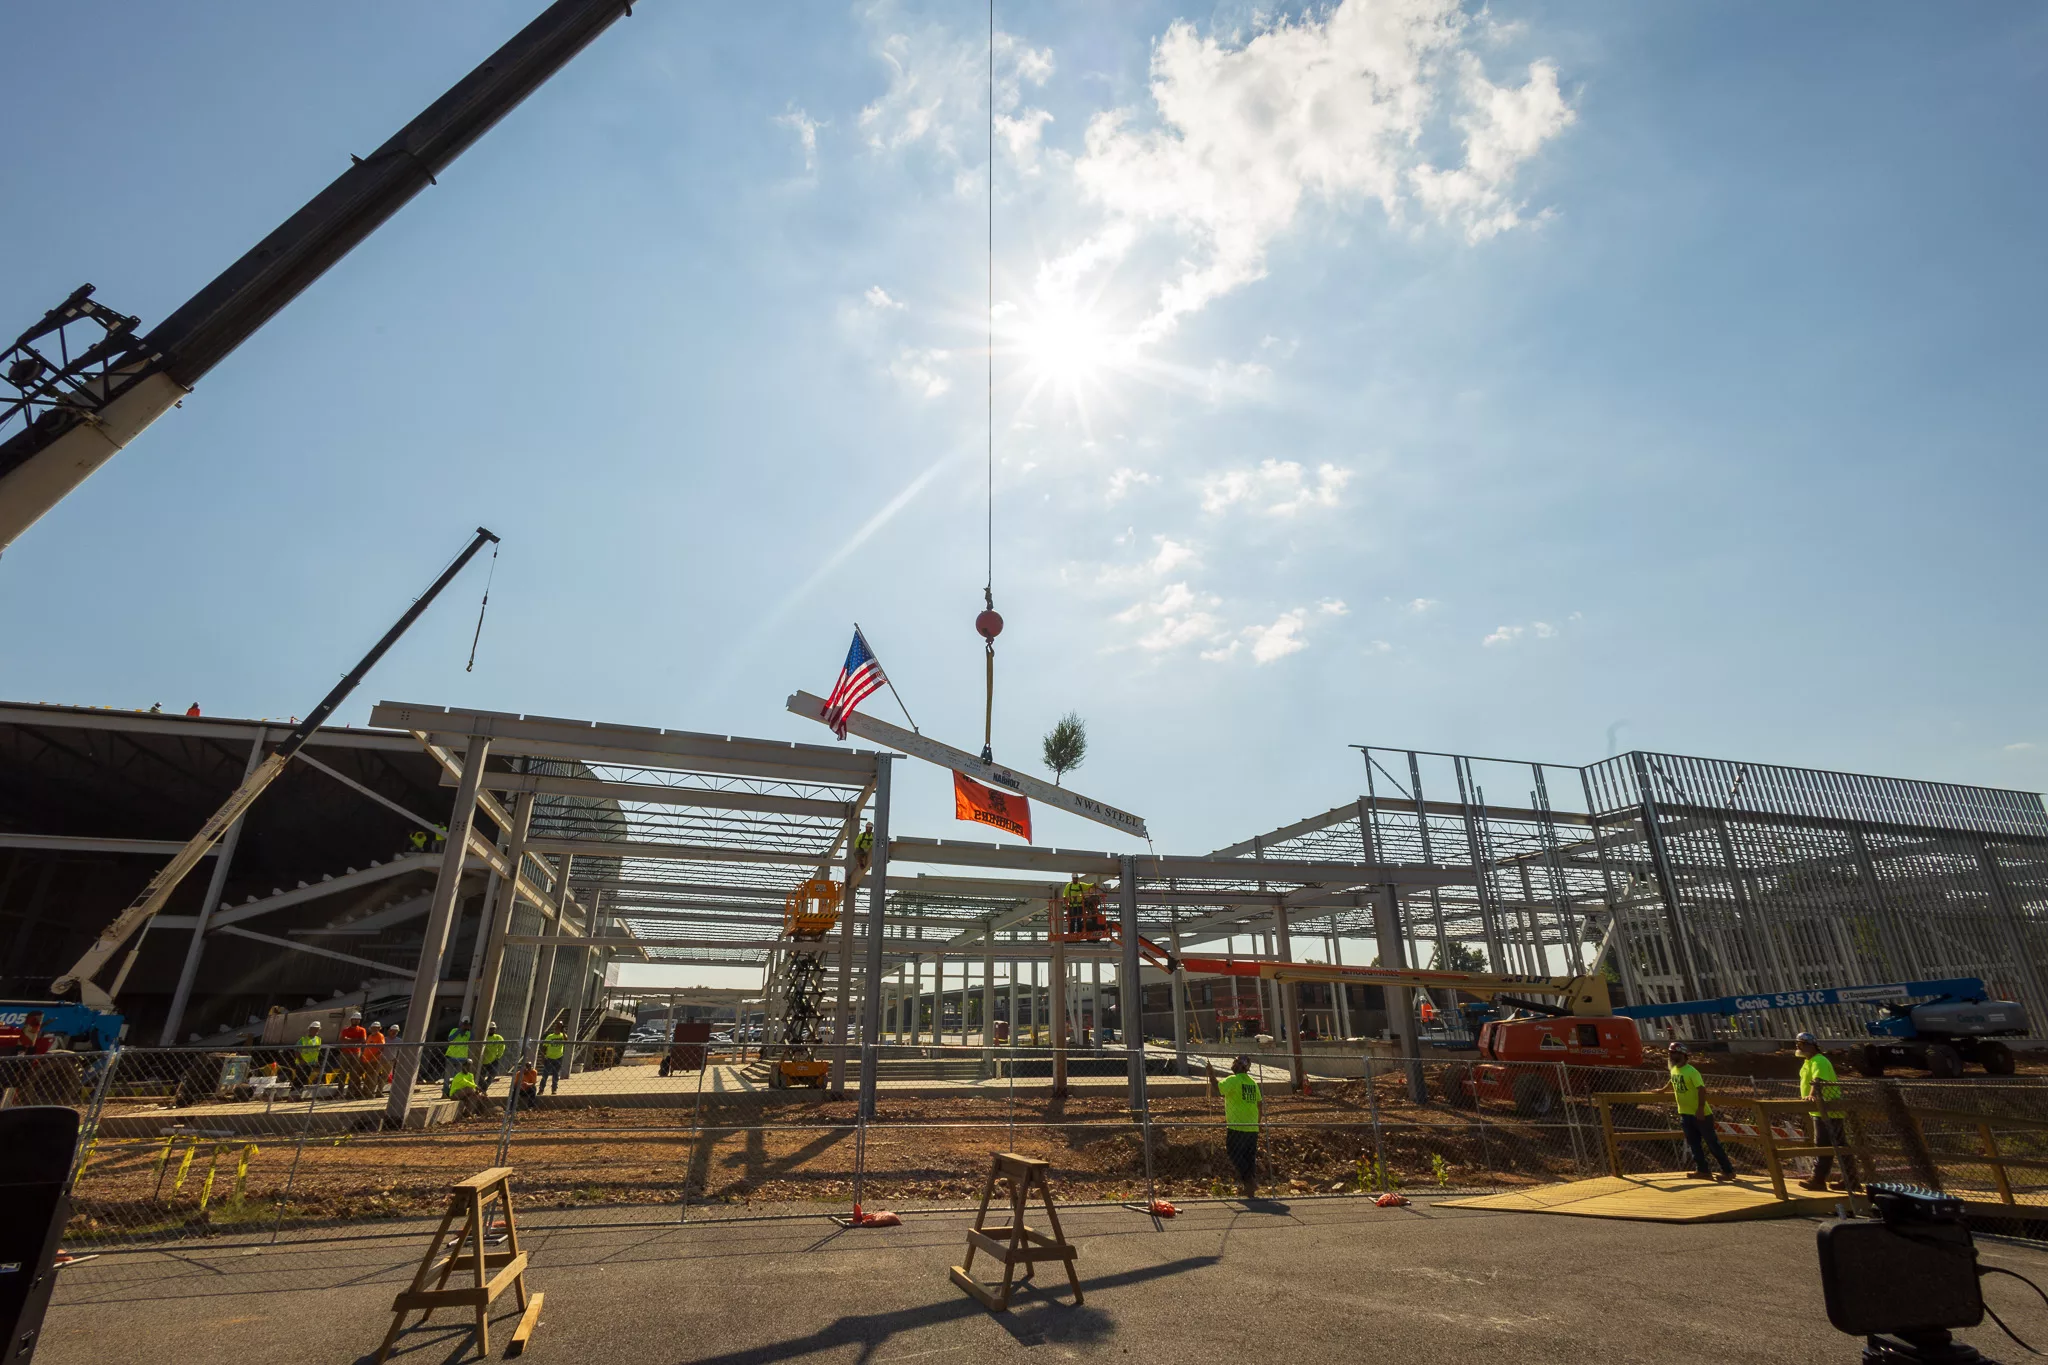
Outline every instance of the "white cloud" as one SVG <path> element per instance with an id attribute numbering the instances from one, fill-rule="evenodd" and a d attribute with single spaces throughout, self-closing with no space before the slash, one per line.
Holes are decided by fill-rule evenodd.
<path id="1" fill-rule="evenodd" d="M 1436 599 L 1418 597 L 1410 601 L 1406 606 L 1405 610 L 1414 615 L 1423 615 L 1442 604 Z"/>
<path id="2" fill-rule="evenodd" d="M 884 153 L 924 145 L 956 164 L 982 164 L 988 125 L 988 54 L 984 38 L 958 37 L 936 25 L 909 26 L 892 4 L 880 3 L 868 8 L 869 25 L 885 31 L 874 49 L 890 70 L 888 90 L 861 110 L 859 124 L 871 147 Z M 1010 33 L 996 33 L 995 118 L 997 141 L 1018 166 L 1029 169 L 1036 165 L 1044 126 L 1052 117 L 1047 111 L 1023 105 L 1024 86 L 1043 86 L 1055 70 L 1051 50 L 1033 48 Z"/>
<path id="3" fill-rule="evenodd" d="M 1112 502 L 1121 500 L 1134 488 L 1158 483 L 1158 477 L 1150 473 L 1124 467 L 1113 471 L 1109 477 L 1106 500 Z"/>
<path id="4" fill-rule="evenodd" d="M 1147 566 L 1152 573 L 1162 576 L 1172 572 L 1177 568 L 1197 562 L 1196 552 L 1189 546 L 1172 540 L 1163 535 L 1154 538 L 1160 548 Z"/>
<path id="5" fill-rule="evenodd" d="M 1329 11 L 1263 25 L 1245 42 L 1203 36 L 1185 20 L 1172 24 L 1153 49 L 1149 90 L 1156 118 L 1146 127 L 1132 109 L 1109 110 L 1092 119 L 1074 169 L 1081 191 L 1107 215 L 1102 228 L 1073 247 L 1069 258 L 1118 262 L 1144 231 L 1161 231 L 1183 243 L 1135 340 L 1158 340 L 1207 303 L 1264 275 L 1267 249 L 1312 198 L 1343 207 L 1376 200 L 1391 221 L 1401 222 L 1411 206 L 1479 241 L 1525 221 L 1510 188 L 1518 170 L 1574 118 L 1551 63 L 1537 62 L 1521 86 L 1492 84 L 1473 48 L 1487 36 L 1490 20 L 1468 18 L 1454 0 L 1344 0 Z"/>
<path id="6" fill-rule="evenodd" d="M 2028 741 L 2021 741 L 2004 745 L 2003 749 L 2007 752 L 2024 752 L 2033 750 L 2039 747 L 2036 743 Z"/>
<path id="7" fill-rule="evenodd" d="M 1336 506 L 1353 472 L 1327 463 L 1318 466 L 1313 477 L 1297 462 L 1266 459 L 1255 469 L 1231 470 L 1205 478 L 1201 483 L 1203 511 L 1217 513 L 1241 502 L 1272 516 L 1291 516 L 1310 508 Z"/>
<path id="8" fill-rule="evenodd" d="M 824 123 L 811 117 L 801 108 L 792 103 L 785 113 L 775 117 L 771 122 L 791 129 L 796 133 L 802 150 L 806 173 L 816 172 L 818 162 L 818 132 Z"/>
<path id="9" fill-rule="evenodd" d="M 950 379 L 938 370 L 938 365 L 950 355 L 946 350 L 927 348 L 904 348 L 888 367 L 889 373 L 926 399 L 937 398 L 950 388 Z"/>
<path id="10" fill-rule="evenodd" d="M 1524 638 L 1539 639 L 1550 639 L 1559 637 L 1562 632 L 1560 627 L 1552 623 L 1538 620 L 1524 625 L 1503 625 L 1482 639 L 1482 646 L 1493 647 L 1510 645 Z M 1581 620 L 1579 613 L 1573 613 L 1568 620 Z"/>
<path id="11" fill-rule="evenodd" d="M 1271 625 L 1254 625 L 1246 628 L 1242 633 L 1250 642 L 1250 653 L 1255 665 L 1264 665 L 1304 649 L 1307 642 L 1301 636 L 1305 623 L 1305 613 L 1299 609 L 1282 613 Z"/>
<path id="12" fill-rule="evenodd" d="M 1318 611 L 1326 615 L 1341 616 L 1348 614 L 1350 608 L 1340 599 L 1331 598 L 1321 600 L 1318 604 Z"/>
<path id="13" fill-rule="evenodd" d="M 1384 640 L 1375 639 L 1368 642 L 1365 648 L 1367 653 L 1378 655 L 1390 654 L 1393 648 L 1390 643 Z"/>
<path id="14" fill-rule="evenodd" d="M 1149 652 L 1159 652 L 1186 645 L 1209 642 L 1220 638 L 1224 630 L 1222 620 L 1213 613 L 1221 599 L 1192 591 L 1184 581 L 1164 587 L 1157 597 L 1138 602 L 1116 616 L 1114 620 L 1139 631 L 1132 643 Z"/>
<path id="15" fill-rule="evenodd" d="M 906 309 L 907 305 L 891 296 L 878 284 L 869 288 L 863 296 L 868 304 L 875 309 L 887 311 L 900 311 Z"/>

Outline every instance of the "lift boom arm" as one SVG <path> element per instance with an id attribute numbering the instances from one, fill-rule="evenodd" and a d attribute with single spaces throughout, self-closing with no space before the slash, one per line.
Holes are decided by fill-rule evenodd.
<path id="1" fill-rule="evenodd" d="M 1283 983 L 1330 982 L 1457 990 L 1483 997 L 1507 995 L 1544 995 L 1561 997 L 1559 1009 L 1574 1016 L 1603 1017 L 1615 1013 L 1604 976 L 1546 977 L 1517 975 L 1195 957 L 1182 957 L 1179 964 L 1189 973 L 1264 978 Z"/>
<path id="2" fill-rule="evenodd" d="M 479 526 L 473 540 L 355 666 L 260 765 L 255 768 L 203 826 L 148 884 L 134 902 L 103 931 L 76 965 L 53 983 L 53 991 L 61 997 L 75 986 L 84 1005 L 109 1010 L 140 950 L 140 930 L 158 913 L 184 878 L 254 803 L 381 658 L 485 544 L 499 540 L 491 531 Z M 93 979 L 131 937 L 137 941 L 112 984 L 103 990 Z"/>

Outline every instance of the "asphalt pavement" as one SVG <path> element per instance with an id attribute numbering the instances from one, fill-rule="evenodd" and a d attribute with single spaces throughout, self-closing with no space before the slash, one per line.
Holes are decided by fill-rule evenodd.
<path id="1" fill-rule="evenodd" d="M 846 1231 L 820 1218 L 527 1232 L 531 1286 L 547 1293 L 542 1321 L 524 1358 L 534 1362 L 766 1365 L 775 1362 L 977 1361 L 986 1358 L 1167 1360 L 1183 1365 L 1360 1361 L 1501 1362 L 1855 1362 L 1861 1347 L 1826 1322 L 1810 1219 L 1686 1226 L 1438 1208 L 1378 1209 L 1362 1198 L 1195 1205 L 1168 1222 L 1118 1208 L 1063 1210 L 1068 1235 L 1079 1245 L 1085 1304 L 1075 1306 L 1056 1265 L 1046 1265 L 1006 1315 L 990 1314 L 948 1281 L 972 1218 L 960 1213 L 910 1215 L 902 1228 Z M 37 1358 L 39 1365 L 107 1365 L 111 1362 L 253 1365 L 367 1361 L 388 1326 L 391 1296 L 409 1279 L 427 1232 L 413 1237 L 279 1247 L 110 1254 L 65 1271 Z M 392 1359 L 414 1365 L 477 1358 L 470 1335 L 446 1309 L 432 1326 L 407 1333 Z M 2022 1284 L 1997 1276 L 1986 1295 L 2029 1339 L 2048 1339 L 2048 1312 Z M 1983 1240 L 1984 1258 L 2048 1284 L 2048 1252 L 2029 1245 Z M 1996 1360 L 2025 1358 L 1988 1324 L 1959 1335 Z M 502 1358 L 517 1312 L 509 1292 L 497 1305 L 492 1356 Z"/>

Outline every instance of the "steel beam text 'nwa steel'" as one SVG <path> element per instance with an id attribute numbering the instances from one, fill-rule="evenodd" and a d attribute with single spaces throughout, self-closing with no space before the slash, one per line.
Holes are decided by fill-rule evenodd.
<path id="1" fill-rule="evenodd" d="M 1141 839 L 1150 838 L 1143 818 L 997 764 L 984 763 L 979 757 L 855 711 L 846 720 L 846 729 L 866 740 L 895 748 L 909 755 L 1051 805 Z M 824 699 L 800 690 L 789 697 L 786 704 L 789 712 L 823 724 Z"/>

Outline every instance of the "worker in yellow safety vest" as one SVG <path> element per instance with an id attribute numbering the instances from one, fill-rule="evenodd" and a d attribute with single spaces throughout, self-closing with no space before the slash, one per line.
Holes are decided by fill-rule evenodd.
<path id="1" fill-rule="evenodd" d="M 1227 1153 L 1237 1174 L 1242 1193 L 1248 1198 L 1256 1195 L 1256 1159 L 1261 1120 L 1262 1095 L 1256 1080 L 1250 1075 L 1251 1061 L 1249 1055 L 1239 1055 L 1233 1059 L 1231 1075 L 1218 1080 L 1211 1064 L 1204 1062 L 1210 1094 L 1223 1098 L 1225 1109 Z"/>
<path id="2" fill-rule="evenodd" d="M 856 867 L 859 872 L 865 873 L 871 865 L 874 842 L 873 822 L 867 822 L 855 840 Z"/>
<path id="3" fill-rule="evenodd" d="M 551 1093 L 559 1093 L 559 1085 L 564 1065 L 567 1036 L 561 1024 L 558 1020 L 544 1036 L 540 1071 L 543 1082 L 552 1081 Z"/>
<path id="4" fill-rule="evenodd" d="M 297 1062 L 301 1085 L 315 1083 L 323 1078 L 321 1063 L 323 1042 L 320 1023 L 316 1020 L 307 1024 L 307 1030 L 297 1042 Z"/>
<path id="5" fill-rule="evenodd" d="M 446 1097 L 458 1103 L 458 1117 L 464 1117 L 473 1112 L 483 1112 L 483 1103 L 470 1062 L 464 1058 L 456 1063 L 456 1069 L 446 1083 Z"/>
<path id="6" fill-rule="evenodd" d="M 452 1075 L 458 1068 L 458 1064 L 466 1063 L 470 1056 L 470 1043 L 472 1035 L 471 1021 L 465 1017 L 448 1032 L 444 1066 L 448 1074 Z"/>
<path id="7" fill-rule="evenodd" d="M 498 1064 L 506 1049 L 506 1043 L 494 1021 L 487 1025 L 487 1031 L 481 1047 L 482 1066 L 480 1088 L 487 1094 L 498 1073 Z"/>
<path id="8" fill-rule="evenodd" d="M 1795 1052 L 1801 1059 L 1799 1082 L 1800 1097 L 1811 1101 L 1817 1106 L 1808 1112 L 1813 1124 L 1813 1145 L 1842 1149 L 1842 1181 L 1834 1187 L 1847 1193 L 1858 1186 L 1854 1160 L 1847 1151 L 1844 1127 L 1846 1111 L 1838 1107 L 1841 1097 L 1837 1074 L 1831 1061 L 1821 1050 L 1817 1038 L 1811 1032 L 1800 1032 L 1795 1043 Z M 1831 1153 L 1815 1157 L 1812 1175 L 1800 1184 L 1807 1190 L 1827 1190 L 1834 1159 Z"/>
<path id="9" fill-rule="evenodd" d="M 1684 1138 L 1691 1157 L 1693 1178 L 1725 1181 L 1734 1179 L 1733 1167 L 1718 1136 L 1701 1074 L 1689 1061 L 1688 1051 L 1681 1042 L 1673 1041 L 1667 1047 L 1669 1081 Z M 1711 1176 L 1707 1162 L 1707 1151 L 1712 1152 L 1720 1168 L 1720 1174 Z"/>
<path id="10" fill-rule="evenodd" d="M 1078 935 L 1082 932 L 1085 907 L 1090 888 L 1079 873 L 1074 873 L 1062 892 L 1066 921 L 1066 935 Z"/>

